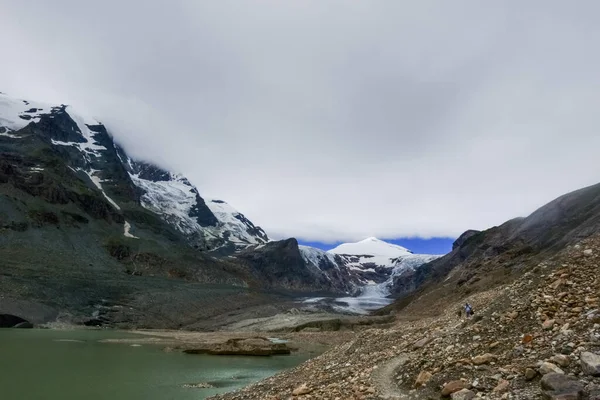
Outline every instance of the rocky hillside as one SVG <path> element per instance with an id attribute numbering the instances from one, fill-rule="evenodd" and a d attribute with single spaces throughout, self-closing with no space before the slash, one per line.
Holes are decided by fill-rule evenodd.
<path id="1" fill-rule="evenodd" d="M 600 392 L 600 236 L 596 235 L 565 248 L 561 251 L 524 267 L 526 271 L 513 281 L 439 306 L 432 317 L 417 299 L 397 314 L 397 321 L 392 328 L 364 330 L 355 338 L 293 369 L 234 393 L 215 397 L 221 399 L 363 399 L 430 399 L 443 398 L 464 399 L 482 398 L 493 399 L 599 399 Z M 474 306 L 475 316 L 467 321 L 461 312 L 465 300 Z"/>
<path id="2" fill-rule="evenodd" d="M 407 271 L 394 277 L 393 293 L 401 297 L 412 294 L 413 298 L 424 293 L 435 292 L 431 297 L 454 297 L 458 293 L 464 295 L 513 279 L 523 273 L 525 267 L 541 257 L 552 255 L 567 245 L 600 232 L 600 183 L 569 193 L 554 200 L 540 208 L 526 218 L 517 218 L 510 220 L 499 226 L 480 232 L 471 230 L 466 232 L 455 241 L 452 251 L 446 255 L 426 264 L 414 271 Z M 397 305 L 406 304 L 410 297 Z"/>

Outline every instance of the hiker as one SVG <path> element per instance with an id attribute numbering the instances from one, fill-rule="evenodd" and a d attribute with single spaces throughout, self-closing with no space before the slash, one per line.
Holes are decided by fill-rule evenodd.
<path id="1" fill-rule="evenodd" d="M 474 314 L 472 306 L 468 303 L 466 303 L 465 306 L 465 312 L 467 320 L 469 318 Z"/>

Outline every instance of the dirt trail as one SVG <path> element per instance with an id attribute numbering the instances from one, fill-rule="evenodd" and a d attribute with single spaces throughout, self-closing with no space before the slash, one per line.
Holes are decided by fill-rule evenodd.
<path id="1" fill-rule="evenodd" d="M 382 399 L 397 400 L 407 399 L 410 397 L 400 390 L 397 384 L 394 383 L 394 377 L 402 366 L 408 361 L 409 357 L 407 354 L 402 354 L 389 360 L 373 372 L 372 377 L 372 381 Z"/>

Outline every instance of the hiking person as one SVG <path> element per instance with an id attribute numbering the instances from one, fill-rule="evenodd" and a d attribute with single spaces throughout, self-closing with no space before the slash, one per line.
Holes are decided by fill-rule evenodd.
<path id="1" fill-rule="evenodd" d="M 468 303 L 466 303 L 465 306 L 465 312 L 467 320 L 469 318 L 473 315 L 473 310 L 472 306 Z"/>

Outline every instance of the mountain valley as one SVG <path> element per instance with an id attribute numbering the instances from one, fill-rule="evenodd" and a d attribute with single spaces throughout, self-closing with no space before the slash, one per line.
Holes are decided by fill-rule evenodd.
<path id="1" fill-rule="evenodd" d="M 519 217 L 482 231 L 467 230 L 454 243 L 452 251 L 444 255 L 413 254 L 410 250 L 372 237 L 325 251 L 299 244 L 295 238 L 276 240 L 223 200 L 203 198 L 200 191 L 185 176 L 129 156 L 101 122 L 76 112 L 71 106 L 41 104 L 0 95 L 0 327 L 94 327 L 147 330 L 166 337 L 191 351 L 235 352 L 239 342 L 259 341 L 262 347 L 279 350 L 281 343 L 270 343 L 275 334 L 287 340 L 312 344 L 326 342 L 332 349 L 291 370 L 217 399 L 341 399 L 428 398 L 579 399 L 600 399 L 600 316 L 599 311 L 600 183 L 558 197 L 526 217 Z M 195 339 L 207 333 L 226 336 L 201 349 Z M 468 320 L 460 313 L 465 302 L 475 305 L 475 316 Z"/>

